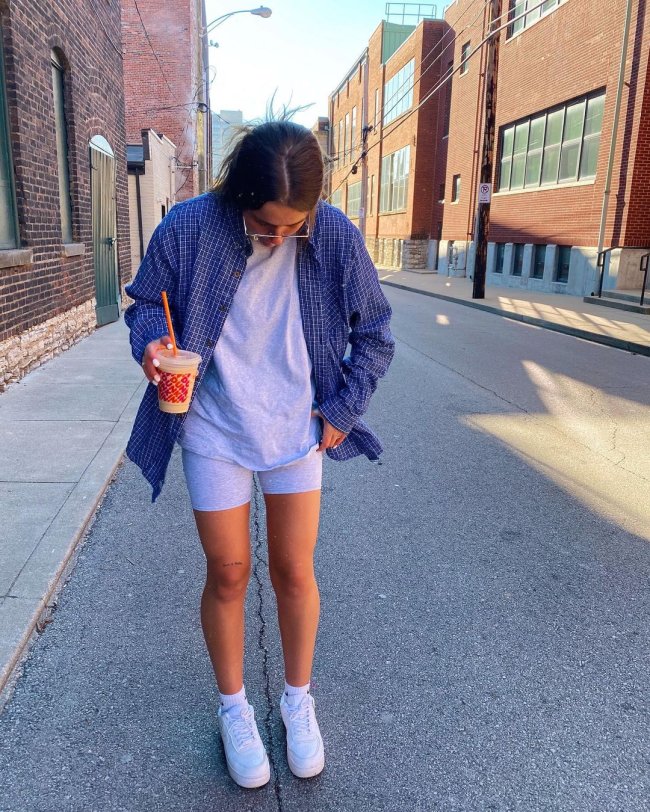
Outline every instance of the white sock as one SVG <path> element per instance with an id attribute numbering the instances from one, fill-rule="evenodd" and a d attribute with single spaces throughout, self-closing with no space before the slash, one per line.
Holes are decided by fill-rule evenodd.
<path id="1" fill-rule="evenodd" d="M 309 693 L 310 687 L 310 682 L 303 686 L 297 687 L 290 685 L 285 679 L 285 696 L 288 705 L 298 705 L 304 696 Z"/>
<path id="2" fill-rule="evenodd" d="M 241 690 L 234 694 L 219 694 L 222 711 L 224 712 L 237 705 L 247 704 L 247 700 L 245 690 L 245 686 L 242 686 Z"/>

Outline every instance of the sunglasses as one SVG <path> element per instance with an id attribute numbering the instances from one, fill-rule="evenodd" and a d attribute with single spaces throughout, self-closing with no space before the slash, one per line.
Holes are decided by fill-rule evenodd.
<path id="1" fill-rule="evenodd" d="M 287 235 L 263 233 L 253 233 L 248 231 L 245 220 L 242 216 L 246 236 L 255 241 L 263 238 L 266 239 L 275 239 L 279 238 L 286 239 L 309 239 L 310 233 L 310 228 L 309 217 L 305 220 L 303 224 L 296 233 Z"/>

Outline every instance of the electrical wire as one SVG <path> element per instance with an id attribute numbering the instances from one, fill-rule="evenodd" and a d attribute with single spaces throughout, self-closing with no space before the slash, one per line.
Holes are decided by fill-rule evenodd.
<path id="1" fill-rule="evenodd" d="M 370 151 L 381 144 L 383 140 L 397 130 L 404 123 L 445 85 L 450 81 L 453 77 L 482 47 L 492 37 L 518 20 L 523 18 L 528 14 L 542 7 L 547 0 L 540 0 L 537 4 L 517 15 L 510 18 L 511 8 L 504 12 L 492 22 L 490 31 L 457 67 L 453 68 L 421 101 L 416 107 L 406 113 L 386 132 L 382 132 L 380 139 L 365 149 L 338 185 L 330 194 L 327 199 L 331 199 L 332 195 L 343 185 L 349 176 L 357 170 L 359 161 L 366 157 Z M 498 22 L 505 17 L 510 17 L 506 22 L 494 28 L 494 23 Z"/>
<path id="2" fill-rule="evenodd" d="M 404 97 L 415 88 L 422 78 L 436 63 L 448 49 L 452 45 L 456 42 L 463 33 L 473 26 L 479 18 L 483 15 L 490 0 L 484 0 L 484 4 L 479 13 L 470 23 L 466 25 L 458 32 L 454 36 L 431 61 L 429 65 L 421 72 L 419 77 L 403 95 L 385 112 L 385 102 L 379 111 L 375 111 L 374 122 L 376 128 L 378 119 L 383 119 L 385 115 L 397 106 Z M 419 64 L 423 65 L 429 57 L 431 57 L 436 48 L 441 46 L 445 37 L 448 32 L 453 32 L 453 28 L 471 9 L 480 0 L 474 0 L 459 16 L 444 33 L 441 37 L 421 60 Z M 357 145 L 354 146 L 356 147 L 336 153 L 331 158 L 336 161 L 340 155 L 346 156 L 351 153 L 356 149 Z M 407 78 L 391 97 L 391 101 L 399 92 L 411 80 Z M 363 134 L 359 145 L 363 145 Z M 358 163 L 358 159 L 354 162 Z"/>
<path id="3" fill-rule="evenodd" d="M 161 73 L 170 92 L 173 96 L 173 91 L 168 81 L 165 73 L 161 63 L 154 49 L 152 44 L 141 14 L 138 5 L 137 0 L 133 0 L 135 8 L 140 19 L 141 24 L 146 38 L 150 48 L 157 62 L 160 69 Z"/>

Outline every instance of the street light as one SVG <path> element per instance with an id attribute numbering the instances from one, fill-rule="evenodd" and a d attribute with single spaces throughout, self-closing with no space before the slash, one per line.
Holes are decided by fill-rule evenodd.
<path id="1" fill-rule="evenodd" d="M 272 10 L 267 7 L 261 6 L 254 9 L 237 10 L 220 16 L 211 21 L 206 27 L 203 33 L 205 34 L 209 33 L 221 24 L 228 18 L 236 14 L 243 13 L 248 13 L 265 18 L 269 18 L 272 14 Z"/>

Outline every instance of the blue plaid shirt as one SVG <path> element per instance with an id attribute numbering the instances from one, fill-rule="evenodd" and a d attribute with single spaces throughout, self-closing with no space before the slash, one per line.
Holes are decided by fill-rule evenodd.
<path id="1" fill-rule="evenodd" d="M 377 273 L 358 230 L 338 209 L 319 201 L 309 240 L 300 240 L 297 253 L 299 296 L 305 339 L 313 367 L 316 389 L 316 401 L 325 418 L 348 437 L 336 448 L 326 450 L 330 459 L 345 460 L 361 454 L 376 460 L 383 449 L 377 437 L 361 419 L 380 378 L 385 374 L 394 354 L 394 341 L 389 329 L 391 309 L 381 289 Z M 252 249 L 244 230 L 241 212 L 216 194 L 210 192 L 174 206 L 154 232 L 137 275 L 126 291 L 134 302 L 125 313 L 134 357 L 141 364 L 146 344 L 168 333 L 160 291 L 167 290 L 176 338 L 180 347 L 202 355 L 195 391 L 201 383 Z M 153 488 L 153 501 L 159 495 L 174 445 L 186 415 L 165 414 L 158 408 L 156 386 L 149 385 L 142 400 L 127 448 L 127 456 L 138 465 Z M 349 341 L 352 354 L 344 358 Z"/>

